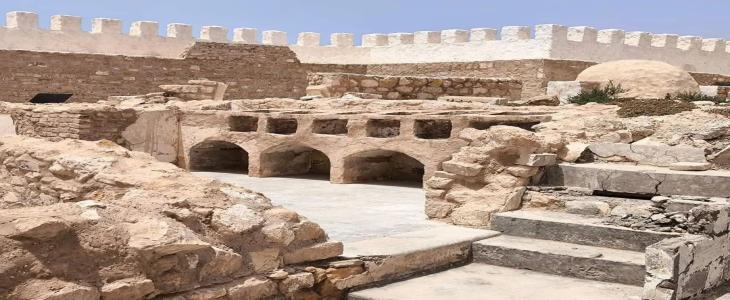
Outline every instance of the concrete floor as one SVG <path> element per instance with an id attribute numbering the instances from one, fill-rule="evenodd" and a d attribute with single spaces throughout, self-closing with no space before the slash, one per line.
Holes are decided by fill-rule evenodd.
<path id="1" fill-rule="evenodd" d="M 530 299 L 553 300 L 623 300 L 632 299 L 639 300 L 642 291 L 641 287 L 602 282 L 584 280 L 539 273 L 531 271 L 506 268 L 482 264 L 474 263 L 465 266 L 438 273 L 380 287 L 351 293 L 348 299 L 353 300 L 447 300 L 455 299 L 464 300 L 517 300 Z"/>
<path id="2" fill-rule="evenodd" d="M 332 184 L 323 178 L 283 177 L 257 178 L 241 174 L 200 172 L 195 172 L 196 174 L 217 179 L 232 184 L 241 186 L 262 193 L 268 197 L 277 205 L 281 205 L 297 212 L 322 226 L 332 239 L 344 242 L 352 242 L 384 237 L 401 233 L 417 231 L 440 227 L 452 227 L 445 224 L 427 220 L 424 211 L 424 193 L 420 186 L 360 184 Z"/>

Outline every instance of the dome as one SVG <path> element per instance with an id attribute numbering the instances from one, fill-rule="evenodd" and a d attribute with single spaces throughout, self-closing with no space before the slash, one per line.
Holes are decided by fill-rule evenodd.
<path id="1" fill-rule="evenodd" d="M 699 92 L 699 85 L 689 73 L 679 68 L 663 62 L 658 61 L 640 60 L 622 60 L 598 64 L 588 68 L 578 75 L 577 81 L 613 81 L 616 85 L 620 84 L 627 92 L 621 95 L 625 97 L 648 98 L 664 98 L 668 94 L 675 94 L 679 92 Z"/>

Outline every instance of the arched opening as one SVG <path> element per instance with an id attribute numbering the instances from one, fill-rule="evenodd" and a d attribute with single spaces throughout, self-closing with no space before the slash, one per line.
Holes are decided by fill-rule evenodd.
<path id="1" fill-rule="evenodd" d="M 192 147 L 189 154 L 189 170 L 194 171 L 223 172 L 240 173 L 248 173 L 248 163 L 249 159 L 248 154 L 244 149 L 237 145 L 229 142 L 221 141 L 205 141 Z"/>
<path id="2" fill-rule="evenodd" d="M 306 146 L 294 144 L 286 144 L 279 146 L 273 147 L 262 154 L 260 163 L 261 173 L 264 177 L 280 176 L 309 175 L 320 178 L 329 180 L 331 164 L 329 158 L 321 151 Z"/>
<path id="3" fill-rule="evenodd" d="M 345 159 L 343 178 L 345 182 L 378 182 L 391 183 L 422 184 L 424 173 L 424 165 L 416 159 L 400 152 L 384 150 L 372 150 L 351 155 Z"/>

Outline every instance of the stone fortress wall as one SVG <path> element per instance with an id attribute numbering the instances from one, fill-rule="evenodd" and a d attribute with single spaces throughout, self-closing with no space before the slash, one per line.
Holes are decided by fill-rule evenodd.
<path id="1" fill-rule="evenodd" d="M 601 62 L 622 59 L 642 59 L 661 60 L 693 72 L 727 74 L 730 70 L 730 49 L 726 40 L 721 39 L 640 32 L 626 32 L 616 29 L 597 30 L 590 27 L 568 27 L 550 24 L 535 26 L 534 31 L 524 26 L 508 26 L 501 29 L 480 28 L 468 30 L 421 31 L 413 33 L 369 34 L 362 36 L 361 46 L 355 46 L 355 35 L 348 33 L 333 33 L 329 45 L 322 45 L 320 34 L 309 32 L 299 33 L 296 45 L 289 45 L 302 63 L 331 64 L 378 64 L 456 62 L 538 59 L 571 60 Z M 167 37 L 159 36 L 159 23 L 149 21 L 132 22 L 128 35 L 122 34 L 122 20 L 99 18 L 93 19 L 91 33 L 81 30 L 81 18 L 72 16 L 52 16 L 50 31 L 38 28 L 38 15 L 30 12 L 8 12 L 6 28 L 0 28 L 0 39 L 4 41 L 3 50 L 21 50 L 173 58 L 183 58 L 185 51 L 195 43 L 190 25 L 177 23 L 167 25 Z M 218 26 L 203 26 L 198 41 L 288 46 L 288 36 L 286 32 L 271 30 L 262 32 L 261 42 L 257 38 L 257 29 L 236 27 L 233 32 L 233 40 L 229 39 L 228 29 Z"/>

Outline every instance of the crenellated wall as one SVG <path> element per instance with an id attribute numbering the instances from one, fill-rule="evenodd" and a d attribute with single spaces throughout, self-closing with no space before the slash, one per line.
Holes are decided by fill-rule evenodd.
<path id="1" fill-rule="evenodd" d="M 627 32 L 616 29 L 599 30 L 583 26 L 575 27 L 547 24 L 532 28 L 524 26 L 508 26 L 500 29 L 478 28 L 468 30 L 454 29 L 440 31 L 421 31 L 413 33 L 365 34 L 357 47 L 357 37 L 350 33 L 335 33 L 330 36 L 330 43 L 323 46 L 321 34 L 312 32 L 299 33 L 295 44 L 290 46 L 302 63 L 321 64 L 380 64 L 458 62 L 539 59 L 572 60 L 595 62 L 602 62 L 620 59 L 647 59 L 664 61 L 693 72 L 724 74 L 730 74 L 730 48 L 726 40 L 720 39 L 641 32 Z M 182 58 L 187 48 L 199 41 L 288 46 L 289 33 L 273 30 L 263 31 L 261 41 L 257 39 L 258 30 L 251 28 L 235 28 L 230 39 L 228 29 L 220 26 L 205 26 L 201 28 L 199 40 L 194 39 L 191 25 L 177 23 L 167 25 L 167 33 L 165 37 L 159 35 L 160 26 L 157 22 L 139 21 L 131 23 L 128 34 L 122 33 L 122 20 L 101 18 L 93 19 L 91 32 L 81 30 L 81 17 L 53 15 L 49 31 L 38 28 L 38 14 L 27 12 L 9 12 L 7 16 L 7 26 L 0 29 L 1 49 L 99 54 L 169 58 Z"/>

